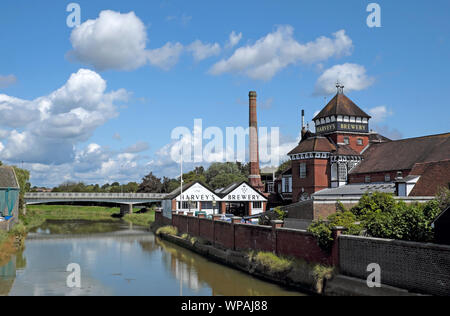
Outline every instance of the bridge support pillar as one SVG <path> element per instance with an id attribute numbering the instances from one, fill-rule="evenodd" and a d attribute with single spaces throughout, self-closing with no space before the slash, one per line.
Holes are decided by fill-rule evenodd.
<path id="1" fill-rule="evenodd" d="M 121 205 L 120 210 L 121 215 L 124 216 L 127 214 L 133 214 L 133 206 L 132 204 L 128 204 L 126 205 Z"/>

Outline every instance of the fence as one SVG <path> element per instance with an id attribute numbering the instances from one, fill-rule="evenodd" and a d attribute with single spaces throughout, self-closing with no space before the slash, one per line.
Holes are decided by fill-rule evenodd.
<path id="1" fill-rule="evenodd" d="M 381 269 L 381 282 L 384 284 L 409 290 L 408 291 L 434 295 L 450 295 L 450 246 L 399 241 L 350 236 L 340 236 L 339 241 L 339 255 L 340 269 L 341 273 L 345 275 L 362 279 L 366 279 L 368 275 L 367 266 L 372 263 L 380 264 Z"/>

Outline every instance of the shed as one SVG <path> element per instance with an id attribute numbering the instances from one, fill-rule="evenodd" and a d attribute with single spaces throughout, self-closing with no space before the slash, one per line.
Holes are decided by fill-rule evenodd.
<path id="1" fill-rule="evenodd" d="M 433 223 L 433 226 L 435 230 L 435 239 L 436 243 L 441 244 L 450 245 L 450 207 L 449 207 L 439 215 Z"/>
<path id="2" fill-rule="evenodd" d="M 17 178 L 15 173 L 14 168 L 7 166 L 0 166 L 0 229 L 8 230 L 14 222 L 18 219 L 19 213 L 19 195 L 20 189 Z"/>

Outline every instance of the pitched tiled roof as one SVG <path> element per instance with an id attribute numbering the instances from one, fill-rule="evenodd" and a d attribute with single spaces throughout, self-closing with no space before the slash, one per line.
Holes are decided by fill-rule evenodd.
<path id="1" fill-rule="evenodd" d="M 371 132 L 369 135 L 369 141 L 373 143 L 387 142 L 392 140 L 379 134 L 375 132 Z"/>
<path id="2" fill-rule="evenodd" d="M 372 118 L 361 109 L 352 101 L 346 96 L 344 94 L 338 93 L 325 107 L 314 119 L 314 121 L 318 119 L 339 115 L 360 117 L 365 118 Z"/>
<path id="3" fill-rule="evenodd" d="M 329 141 L 328 138 L 317 136 L 303 140 L 303 141 L 295 148 L 289 153 L 287 154 L 289 155 L 312 152 L 331 152 L 335 150 L 336 150 L 336 146 Z"/>
<path id="4" fill-rule="evenodd" d="M 410 174 L 413 175 L 420 175 L 420 178 L 414 187 L 409 196 L 435 196 L 438 192 L 441 187 L 449 188 L 450 182 L 450 160 L 446 160 L 444 161 L 416 164 Z"/>
<path id="5" fill-rule="evenodd" d="M 333 152 L 334 155 L 347 156 L 360 156 L 360 154 L 353 149 L 348 145 L 338 145 L 337 148 L 337 150 Z"/>
<path id="6" fill-rule="evenodd" d="M 0 188 L 19 188 L 19 186 L 17 182 L 15 173 L 13 168 L 11 167 L 4 166 L 0 166 Z"/>
<path id="7" fill-rule="evenodd" d="M 371 144 L 369 148 L 363 153 L 364 160 L 349 173 L 353 174 L 368 173 L 391 171 L 411 170 L 417 163 L 435 162 L 439 161 L 448 160 L 450 156 L 450 133 L 437 135 L 388 142 Z"/>

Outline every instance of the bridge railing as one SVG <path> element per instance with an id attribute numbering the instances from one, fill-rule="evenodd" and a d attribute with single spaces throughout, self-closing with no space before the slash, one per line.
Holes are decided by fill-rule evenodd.
<path id="1" fill-rule="evenodd" d="M 41 192 L 37 193 L 25 193 L 25 199 L 49 199 L 69 198 L 74 199 L 72 198 L 101 199 L 161 199 L 165 198 L 168 194 L 152 193 L 66 193 L 62 192 L 56 193 L 46 193 Z"/>

